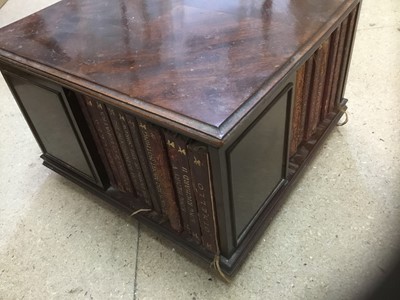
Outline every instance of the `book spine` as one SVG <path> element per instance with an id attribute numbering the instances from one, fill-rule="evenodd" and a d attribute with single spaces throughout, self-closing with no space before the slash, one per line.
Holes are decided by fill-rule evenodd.
<path id="1" fill-rule="evenodd" d="M 201 234 L 197 211 L 197 206 L 194 197 L 192 186 L 192 179 L 190 173 L 187 151 L 187 139 L 178 134 L 165 130 L 164 134 L 167 147 L 170 164 L 174 179 L 175 190 L 179 201 L 180 211 L 185 231 L 189 233 L 192 236 L 196 243 L 201 244 Z"/>
<path id="2" fill-rule="evenodd" d="M 347 18 L 347 27 L 346 34 L 345 43 L 343 51 L 343 62 L 342 60 L 340 75 L 338 85 L 338 94 L 337 92 L 335 107 L 339 108 L 344 93 L 346 76 L 348 70 L 350 59 L 353 38 L 355 33 L 355 29 L 356 21 L 359 5 L 350 13 L 350 14 Z"/>
<path id="3" fill-rule="evenodd" d="M 339 95 L 339 79 L 342 67 L 344 50 L 345 46 L 345 42 L 348 24 L 348 19 L 346 18 L 343 22 L 340 27 L 340 36 L 339 40 L 338 49 L 334 71 L 332 86 L 333 86 L 329 106 L 329 111 L 334 111 L 336 107 L 336 103 L 341 100 L 338 99 Z"/>
<path id="4" fill-rule="evenodd" d="M 182 231 L 182 226 L 181 224 L 178 206 L 176 202 L 176 196 L 174 190 L 172 178 L 170 173 L 167 154 L 161 134 L 158 128 L 151 124 L 142 120 L 138 120 L 138 124 L 147 158 L 155 185 L 160 201 L 162 213 L 168 217 L 171 226 L 175 231 L 180 232 Z"/>
<path id="5" fill-rule="evenodd" d="M 330 38 L 331 39 L 330 46 L 331 48 L 329 52 L 329 57 L 327 67 L 325 85 L 326 86 L 324 90 L 323 102 L 320 121 L 325 120 L 328 115 L 331 111 L 330 110 L 330 101 L 332 93 L 333 85 L 334 74 L 334 70 L 336 63 L 340 33 L 340 29 L 336 29 Z"/>
<path id="6" fill-rule="evenodd" d="M 214 199 L 211 180 L 211 174 L 208 151 L 206 146 L 195 142 L 188 144 L 188 153 L 190 170 L 193 180 L 193 187 L 198 209 L 199 221 L 202 237 L 202 243 L 205 248 L 213 253 L 218 253 L 218 247 L 217 243 L 215 218 L 214 203 Z"/>
<path id="7" fill-rule="evenodd" d="M 86 105 L 85 100 L 83 96 L 77 95 L 77 99 L 80 106 L 85 119 L 94 141 L 98 153 L 106 171 L 110 185 L 115 188 L 117 186 L 116 183 L 110 164 L 104 151 L 99 133 L 96 129 L 93 121 L 91 117 L 87 106 Z"/>
<path id="8" fill-rule="evenodd" d="M 315 132 L 320 122 L 321 116 L 322 105 L 324 100 L 323 98 L 324 94 L 326 79 L 328 60 L 329 56 L 330 44 L 330 40 L 329 38 L 323 42 L 320 49 L 318 54 L 320 57 L 320 67 L 318 77 L 318 82 L 316 92 L 316 106 L 315 110 L 316 112 L 315 117 L 312 125 L 313 133 Z"/>
<path id="9" fill-rule="evenodd" d="M 147 159 L 147 155 L 146 155 L 142 141 L 141 136 L 136 120 L 133 116 L 127 114 L 123 114 L 125 115 L 132 140 L 137 153 L 137 156 L 139 160 L 139 163 L 143 172 L 144 177 L 152 203 L 153 208 L 157 213 L 162 214 L 159 197 L 156 190 Z"/>
<path id="10" fill-rule="evenodd" d="M 113 167 L 114 174 L 117 179 L 118 191 L 133 194 L 134 194 L 134 190 L 129 178 L 129 176 L 123 161 L 122 157 L 113 129 L 108 116 L 107 112 L 103 103 L 97 100 L 92 100 L 94 105 L 92 106 L 99 122 L 99 128 L 101 127 L 105 134 L 104 145 L 107 145 L 107 149 L 106 154 L 108 151 L 110 157 L 114 162 L 114 169 Z"/>
<path id="11" fill-rule="evenodd" d="M 304 79 L 305 73 L 306 64 L 303 64 L 298 70 L 296 75 L 295 92 L 293 110 L 292 122 L 292 126 L 291 133 L 292 133 L 290 146 L 289 157 L 293 156 L 296 152 L 298 146 L 301 141 L 300 131 L 301 121 L 302 108 L 304 99 L 303 96 Z"/>
<path id="12" fill-rule="evenodd" d="M 101 118 L 96 107 L 96 101 L 87 96 L 84 96 L 84 99 L 91 117 L 93 121 L 94 127 L 100 138 L 101 144 L 110 166 L 112 174 L 115 179 L 115 183 L 113 187 L 118 190 L 122 189 L 123 187 L 121 183 L 121 180 L 118 174 L 118 169 L 112 153 L 111 147 L 107 138 L 105 130 L 102 123 Z"/>
<path id="13" fill-rule="evenodd" d="M 134 146 L 130 136 L 129 129 L 128 129 L 124 115 L 122 114 L 116 109 L 110 106 L 106 105 L 112 125 L 124 159 L 126 166 L 128 172 L 139 200 L 144 201 L 148 207 L 152 208 L 152 205 L 143 177 Z"/>
<path id="14" fill-rule="evenodd" d="M 313 68 L 314 63 L 313 62 L 313 57 L 311 57 L 306 63 L 305 70 L 304 81 L 302 97 L 303 99 L 302 105 L 301 122 L 299 133 L 299 140 L 298 146 L 304 140 L 305 140 L 306 125 L 307 119 L 307 109 L 309 104 L 310 98 L 311 86 L 312 82 Z"/>
<path id="15" fill-rule="evenodd" d="M 308 118 L 306 134 L 306 140 L 309 140 L 313 134 L 314 134 L 319 123 L 321 111 L 322 103 L 323 92 L 325 81 L 325 76 L 327 60 L 329 48 L 329 38 L 319 48 L 314 55 L 314 69 L 313 82 L 312 86 L 308 112 Z"/>
<path id="16" fill-rule="evenodd" d="M 135 192 L 133 186 L 129 178 L 129 175 L 127 171 L 115 135 L 104 104 L 99 101 L 96 101 L 96 106 L 99 113 L 105 129 L 105 132 L 109 141 L 114 158 L 116 163 L 117 171 L 120 177 L 122 187 L 119 191 L 134 194 Z"/>
<path id="17" fill-rule="evenodd" d="M 127 141 L 128 149 L 131 156 L 134 169 L 136 172 L 138 184 L 138 195 L 143 198 L 146 204 L 151 208 L 153 207 L 152 199 L 147 186 L 145 177 L 140 162 L 137 149 L 136 148 L 130 132 L 127 120 L 123 112 L 119 112 L 118 115 L 126 141 Z"/>

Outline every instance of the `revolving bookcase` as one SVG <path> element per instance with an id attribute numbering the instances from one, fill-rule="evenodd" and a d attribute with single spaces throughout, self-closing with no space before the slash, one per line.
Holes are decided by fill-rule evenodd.
<path id="1" fill-rule="evenodd" d="M 205 261 L 216 261 L 224 273 L 233 275 L 254 245 L 301 172 L 346 110 L 346 101 L 343 97 L 360 6 L 357 0 L 291 1 L 199 1 L 193 0 L 149 1 L 64 0 L 45 9 L 0 29 L 0 68 L 43 153 L 44 165 L 104 199 L 134 215 L 142 222 Z"/>

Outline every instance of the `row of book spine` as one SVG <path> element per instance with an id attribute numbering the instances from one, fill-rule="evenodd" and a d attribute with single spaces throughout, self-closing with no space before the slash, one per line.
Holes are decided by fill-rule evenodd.
<path id="1" fill-rule="evenodd" d="M 142 119 L 137 118 L 128 113 L 89 96 L 80 95 L 78 99 L 108 176 L 111 187 L 125 195 L 121 201 L 134 210 L 145 208 L 150 209 L 169 225 L 176 233 L 186 237 L 193 242 L 202 246 L 212 253 L 217 253 L 217 243 L 213 191 L 211 177 L 211 170 L 207 146 L 183 136 L 160 127 Z"/>
<path id="2" fill-rule="evenodd" d="M 298 69 L 296 77 L 294 101 L 292 121 L 290 149 L 289 154 L 293 156 L 302 142 L 310 140 L 316 131 L 319 124 L 327 118 L 329 114 L 336 111 L 340 104 L 348 61 L 354 30 L 356 23 L 357 9 L 356 7 L 333 33 L 326 39 L 312 56 Z"/>

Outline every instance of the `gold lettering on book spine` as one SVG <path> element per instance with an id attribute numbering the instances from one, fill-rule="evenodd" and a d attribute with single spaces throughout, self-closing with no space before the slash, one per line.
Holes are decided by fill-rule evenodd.
<path id="1" fill-rule="evenodd" d="M 182 154 L 186 156 L 186 149 L 183 149 L 180 147 L 179 146 L 178 153 Z"/>
<path id="2" fill-rule="evenodd" d="M 198 166 L 201 166 L 201 161 L 195 157 L 194 158 L 194 164 Z"/>
<path id="3" fill-rule="evenodd" d="M 169 140 L 167 140 L 167 143 L 168 147 L 175 148 L 175 144 L 172 140 L 172 142 Z"/>

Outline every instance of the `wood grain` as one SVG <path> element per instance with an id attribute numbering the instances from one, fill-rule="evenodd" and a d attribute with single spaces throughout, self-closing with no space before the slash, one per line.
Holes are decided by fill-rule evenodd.
<path id="1" fill-rule="evenodd" d="M 295 68 L 304 55 L 338 23 L 342 15 L 353 7 L 357 1 L 328 0 L 318 1 L 274 1 L 270 0 L 242 1 L 155 0 L 150 2 L 143 0 L 128 1 L 88 0 L 63 1 L 0 30 L 0 63 L 23 63 L 30 68 L 52 76 L 59 83 L 88 91 L 104 101 L 109 97 L 119 101 L 119 105 L 130 106 L 147 119 L 159 122 L 165 119 L 175 120 L 169 127 L 185 126 L 219 139 L 223 138 L 262 98 L 291 69 Z"/>

